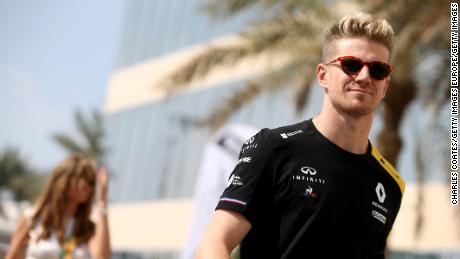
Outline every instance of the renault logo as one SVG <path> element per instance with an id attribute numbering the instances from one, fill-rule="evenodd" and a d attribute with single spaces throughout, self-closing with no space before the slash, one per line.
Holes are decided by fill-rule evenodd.
<path id="1" fill-rule="evenodd" d="M 379 182 L 376 187 L 376 192 L 379 202 L 382 203 L 385 201 L 386 195 L 383 185 Z"/>
<path id="2" fill-rule="evenodd" d="M 311 167 L 305 166 L 301 168 L 301 172 L 308 175 L 316 175 L 317 172 L 316 169 L 315 169 Z"/>

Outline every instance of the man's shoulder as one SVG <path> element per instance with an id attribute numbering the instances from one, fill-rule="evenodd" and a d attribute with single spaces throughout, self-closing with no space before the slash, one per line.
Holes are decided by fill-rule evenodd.
<path id="1" fill-rule="evenodd" d="M 305 135 L 311 131 L 311 124 L 309 120 L 287 125 L 281 127 L 270 129 L 271 138 L 275 146 L 284 145 L 295 142 L 301 139 L 305 139 Z"/>
<path id="2" fill-rule="evenodd" d="M 271 150 L 276 148 L 294 143 L 305 138 L 305 135 L 312 131 L 311 126 L 310 120 L 309 120 L 283 126 L 275 128 L 264 128 L 256 134 L 245 141 L 243 145 L 242 152 L 243 154 L 246 150 L 260 148 L 267 150 L 267 149 Z"/>
<path id="3" fill-rule="evenodd" d="M 373 145 L 372 147 L 371 154 L 372 156 L 377 162 L 380 166 L 392 179 L 398 186 L 400 191 L 402 195 L 403 194 L 405 190 L 405 182 L 398 172 L 397 171 L 380 153 Z"/>

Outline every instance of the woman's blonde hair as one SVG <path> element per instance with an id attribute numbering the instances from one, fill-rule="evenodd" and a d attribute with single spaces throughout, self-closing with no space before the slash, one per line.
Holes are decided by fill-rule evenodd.
<path id="1" fill-rule="evenodd" d="M 68 202 L 67 191 L 72 181 L 78 179 L 84 178 L 94 184 L 96 172 L 95 167 L 91 161 L 79 155 L 71 155 L 61 162 L 53 171 L 50 177 L 46 188 L 38 200 L 35 213 L 32 218 L 32 226 L 39 224 L 43 229 L 37 240 L 49 238 L 52 232 L 54 232 L 59 242 L 63 245 L 65 241 L 63 223 L 64 211 Z M 89 200 L 79 205 L 75 214 L 75 221 L 72 236 L 76 239 L 77 243 L 87 243 L 94 233 L 95 229 L 94 223 L 90 219 L 91 209 L 94 192 L 94 187 Z"/>
<path id="2" fill-rule="evenodd" d="M 377 18 L 367 13 L 359 12 L 344 17 L 338 22 L 334 24 L 327 30 L 323 44 L 323 61 L 327 63 L 328 56 L 333 46 L 333 42 L 339 39 L 346 38 L 358 38 L 362 37 L 374 41 L 383 45 L 391 52 L 393 48 L 394 32 L 390 24 L 384 19 Z"/>

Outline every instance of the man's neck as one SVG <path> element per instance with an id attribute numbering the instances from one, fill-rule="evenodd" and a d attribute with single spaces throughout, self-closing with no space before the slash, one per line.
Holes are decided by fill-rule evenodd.
<path id="1" fill-rule="evenodd" d="M 371 127 L 373 118 L 373 114 L 357 117 L 336 113 L 329 113 L 322 111 L 318 116 L 313 119 L 313 123 L 320 133 L 332 142 L 341 148 L 352 153 L 358 154 L 362 154 L 366 153 L 368 146 L 368 137 Z"/>

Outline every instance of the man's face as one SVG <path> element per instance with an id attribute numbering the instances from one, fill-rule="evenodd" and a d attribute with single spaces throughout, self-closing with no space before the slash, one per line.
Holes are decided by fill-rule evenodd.
<path id="1" fill-rule="evenodd" d="M 341 68 L 340 62 L 338 61 L 328 65 L 324 64 L 319 64 L 317 68 L 317 74 L 320 85 L 325 89 L 326 98 L 339 113 L 343 113 L 354 116 L 360 116 L 369 114 L 373 112 L 384 97 L 389 84 L 389 76 L 381 80 L 377 80 L 370 77 L 369 68 L 365 65 L 357 75 L 353 76 L 346 74 Z M 365 62 L 381 61 L 388 63 L 389 59 L 389 51 L 384 45 L 362 38 L 344 38 L 335 40 L 329 53 L 327 62 L 331 61 L 339 57 L 348 56 L 353 56 L 360 59 Z"/>

